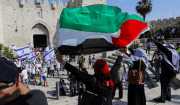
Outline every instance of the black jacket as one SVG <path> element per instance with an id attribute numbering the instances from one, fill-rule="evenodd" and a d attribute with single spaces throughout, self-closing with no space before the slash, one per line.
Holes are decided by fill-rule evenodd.
<path id="1" fill-rule="evenodd" d="M 154 42 L 157 47 L 164 55 L 162 60 L 161 61 L 161 69 L 162 69 L 161 73 L 161 77 L 163 77 L 171 79 L 176 75 L 176 73 L 172 66 L 163 58 L 166 56 L 169 62 L 172 64 L 172 53 L 168 48 L 164 46 L 160 43 L 156 41 L 154 41 Z"/>
<path id="2" fill-rule="evenodd" d="M 67 62 L 64 66 L 65 69 L 70 72 L 74 75 L 75 75 L 76 79 L 79 81 L 83 82 L 85 84 L 86 88 L 86 92 L 84 93 L 83 94 L 81 102 L 80 103 L 79 101 L 80 105 L 112 105 L 112 89 L 106 86 L 102 83 L 102 81 L 97 80 L 95 76 L 94 75 L 90 75 L 84 72 L 80 71 L 75 67 L 68 63 Z"/>
<path id="3" fill-rule="evenodd" d="M 47 100 L 47 98 L 46 98 L 44 93 L 39 90 L 34 90 L 30 91 L 27 95 L 22 95 L 18 97 L 13 101 L 12 101 L 8 103 L 3 105 L 48 105 Z"/>

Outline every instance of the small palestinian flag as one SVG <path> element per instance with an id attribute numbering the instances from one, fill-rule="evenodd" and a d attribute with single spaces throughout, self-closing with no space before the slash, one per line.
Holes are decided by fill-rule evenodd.
<path id="1" fill-rule="evenodd" d="M 138 38 L 140 34 L 148 29 L 148 24 L 144 22 L 144 20 L 140 17 L 136 15 L 130 15 L 126 12 L 122 12 L 120 8 L 112 6 L 109 6 L 101 4 L 96 4 L 98 5 L 93 5 L 76 8 L 64 8 L 60 16 L 59 25 L 56 34 L 54 38 L 54 47 L 58 48 L 59 51 L 64 54 L 88 54 L 106 51 L 114 50 L 121 47 L 125 47 L 129 45 L 131 43 L 137 38 Z"/>

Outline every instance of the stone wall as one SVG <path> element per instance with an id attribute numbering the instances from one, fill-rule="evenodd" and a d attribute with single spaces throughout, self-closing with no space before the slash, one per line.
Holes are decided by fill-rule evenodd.
<path id="1" fill-rule="evenodd" d="M 42 24 L 48 31 L 49 42 L 52 47 L 52 42 L 56 29 L 57 21 L 61 12 L 65 5 L 62 4 L 57 0 L 58 2 L 53 3 L 53 5 L 48 1 L 50 0 L 0 0 L 0 43 L 2 43 L 7 46 L 14 44 L 18 47 L 20 47 L 24 46 L 28 43 L 33 43 L 33 32 L 32 28 L 37 24 Z M 79 4 L 84 5 L 106 3 L 106 0 L 82 0 L 72 0 L 75 1 L 82 2 Z M 40 4 L 39 4 L 34 1 L 40 1 Z M 75 4 L 79 5 L 78 3 Z"/>
<path id="2" fill-rule="evenodd" d="M 2 21 L 3 23 L 2 18 L 2 3 L 1 2 L 3 1 L 0 0 L 0 43 L 3 43 L 3 24 Z"/>
<path id="3" fill-rule="evenodd" d="M 83 6 L 95 4 L 106 4 L 106 1 L 108 0 L 83 0 L 82 6 L 83 4 Z"/>
<path id="4" fill-rule="evenodd" d="M 0 0 L 1 2 L 1 8 L 2 8 L 0 12 L 3 23 L 0 23 L 3 25 L 3 29 L 0 26 L 0 30 L 4 30 L 2 31 L 0 31 L 2 36 L 3 36 L 4 44 L 9 45 L 14 44 L 17 46 L 24 46 L 25 44 L 30 42 L 31 43 L 33 42 L 32 27 L 37 24 L 39 23 L 43 25 L 48 29 L 49 35 L 50 43 L 52 43 L 52 39 L 56 29 L 57 20 L 59 16 L 59 12 L 61 11 L 63 7 L 62 5 L 57 3 L 53 5 L 57 8 L 53 9 L 52 10 L 51 4 L 47 1 L 49 0 L 45 0 L 39 5 L 35 4 L 35 0 L 21 0 L 24 1 L 22 6 L 19 4 L 19 0 Z M 38 0 L 41 1 L 43 0 Z"/>

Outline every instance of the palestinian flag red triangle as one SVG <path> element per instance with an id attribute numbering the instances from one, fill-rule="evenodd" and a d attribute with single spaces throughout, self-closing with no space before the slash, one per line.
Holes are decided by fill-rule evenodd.
<path id="1" fill-rule="evenodd" d="M 117 7 L 100 4 L 96 5 L 92 5 L 83 7 L 75 8 L 64 8 L 60 16 L 59 25 L 56 34 L 54 38 L 54 47 L 59 49 L 60 52 L 64 54 L 88 54 L 106 51 L 109 51 L 117 49 L 121 47 L 125 47 L 131 44 L 134 40 L 140 36 L 140 34 L 148 29 L 148 25 L 140 16 L 136 15 L 131 15 L 126 12 L 122 12 L 120 8 Z"/>
<path id="2" fill-rule="evenodd" d="M 144 22 L 137 20 L 127 20 L 127 21 L 123 23 L 121 27 L 121 31 L 119 37 L 117 38 L 112 37 L 112 40 L 113 44 L 117 46 L 118 47 L 125 47 L 131 44 L 134 40 L 138 38 L 141 33 L 146 30 L 147 30 L 148 24 Z"/>

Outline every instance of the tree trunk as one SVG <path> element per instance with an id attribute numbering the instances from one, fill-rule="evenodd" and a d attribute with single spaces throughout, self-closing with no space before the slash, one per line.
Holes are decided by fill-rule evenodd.
<path id="1" fill-rule="evenodd" d="M 147 15 L 143 15 L 143 18 L 145 22 L 146 16 Z"/>

